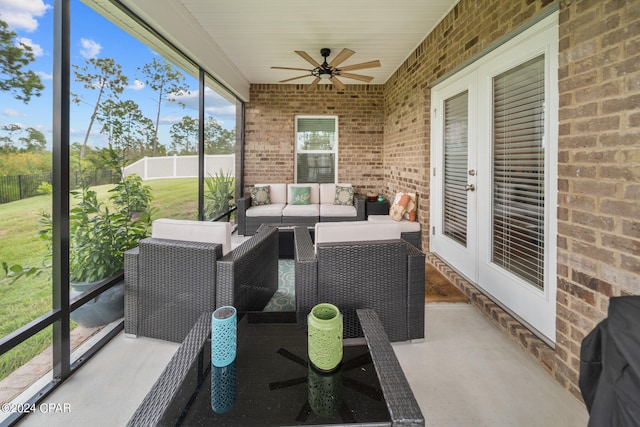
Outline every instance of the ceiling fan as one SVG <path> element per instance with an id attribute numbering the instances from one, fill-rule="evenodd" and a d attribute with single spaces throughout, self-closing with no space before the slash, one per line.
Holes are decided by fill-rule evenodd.
<path id="1" fill-rule="evenodd" d="M 349 49 L 345 48 L 327 64 L 327 59 L 331 53 L 330 48 L 323 48 L 320 52 L 325 61 L 321 64 L 314 60 L 310 55 L 303 51 L 294 51 L 300 56 L 316 68 L 310 70 L 302 68 L 278 67 L 270 67 L 274 69 L 306 71 L 310 74 L 303 75 L 279 81 L 283 83 L 298 79 L 309 77 L 315 77 L 308 87 L 309 91 L 315 89 L 318 84 L 321 80 L 327 79 L 339 89 L 342 90 L 346 87 L 337 77 L 353 79 L 369 83 L 373 80 L 373 77 L 358 74 L 348 73 L 351 71 L 382 66 L 380 61 L 376 60 L 342 67 L 337 67 L 356 52 Z"/>

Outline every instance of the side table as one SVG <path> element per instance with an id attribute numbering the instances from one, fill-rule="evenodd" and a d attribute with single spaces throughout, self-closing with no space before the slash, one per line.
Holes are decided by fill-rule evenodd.
<path id="1" fill-rule="evenodd" d="M 390 207 L 388 199 L 381 202 L 377 201 L 370 201 L 366 200 L 366 218 L 370 215 L 388 215 Z"/>

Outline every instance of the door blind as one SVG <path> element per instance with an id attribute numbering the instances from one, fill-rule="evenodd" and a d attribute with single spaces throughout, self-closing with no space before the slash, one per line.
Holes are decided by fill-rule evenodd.
<path id="1" fill-rule="evenodd" d="M 493 158 L 492 261 L 540 289 L 544 288 L 544 152 L 543 146 L 544 128 L 544 106 L 545 96 L 544 55 L 531 60 L 494 78 L 493 83 Z"/>
<path id="2" fill-rule="evenodd" d="M 443 234 L 466 247 L 467 243 L 467 196 L 465 187 L 467 183 L 468 151 L 468 92 L 466 91 L 444 101 L 444 156 L 443 223 Z"/>

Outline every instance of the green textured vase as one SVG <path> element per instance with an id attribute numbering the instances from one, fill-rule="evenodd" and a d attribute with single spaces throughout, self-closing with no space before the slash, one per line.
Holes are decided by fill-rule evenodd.
<path id="1" fill-rule="evenodd" d="M 334 305 L 326 303 L 315 305 L 308 316 L 308 349 L 309 359 L 316 368 L 322 371 L 330 371 L 336 368 L 340 364 L 343 354 L 342 338 L 343 334 L 343 321 L 342 316 L 338 308 Z"/>

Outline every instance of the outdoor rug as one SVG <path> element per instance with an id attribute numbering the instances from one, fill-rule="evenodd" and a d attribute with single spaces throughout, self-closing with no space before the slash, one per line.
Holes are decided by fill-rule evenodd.
<path id="1" fill-rule="evenodd" d="M 438 302 L 468 302 L 469 300 L 466 295 L 465 295 L 431 264 L 426 263 L 425 303 Z"/>
<path id="2" fill-rule="evenodd" d="M 279 260 L 278 272 L 279 280 L 278 289 L 265 307 L 263 311 L 295 311 L 295 266 L 294 260 L 288 259 Z"/>

